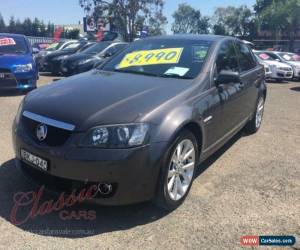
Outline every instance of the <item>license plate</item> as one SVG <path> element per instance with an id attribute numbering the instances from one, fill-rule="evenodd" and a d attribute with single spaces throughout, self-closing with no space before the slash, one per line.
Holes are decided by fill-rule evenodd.
<path id="1" fill-rule="evenodd" d="M 21 149 L 21 157 L 24 161 L 29 163 L 33 165 L 38 168 L 43 170 L 46 171 L 48 170 L 48 162 L 45 160 L 28 152 L 25 150 Z"/>
<path id="2" fill-rule="evenodd" d="M 3 78 L 1 79 L 5 78 L 5 74 L 4 73 L 0 73 L 0 78 Z"/>

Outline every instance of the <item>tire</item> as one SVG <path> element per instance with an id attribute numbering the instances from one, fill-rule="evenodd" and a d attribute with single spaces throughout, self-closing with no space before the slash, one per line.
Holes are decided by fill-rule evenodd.
<path id="1" fill-rule="evenodd" d="M 257 132 L 260 128 L 262 123 L 263 116 L 265 103 L 265 99 L 264 96 L 261 95 L 258 99 L 254 115 L 252 119 L 248 122 L 245 128 L 246 132 L 249 134 L 253 134 Z"/>
<path id="2" fill-rule="evenodd" d="M 193 182 L 195 174 L 198 161 L 198 148 L 197 141 L 193 133 L 187 130 L 180 133 L 168 149 L 163 161 L 158 183 L 157 187 L 157 191 L 155 201 L 156 205 L 166 210 L 170 211 L 175 209 L 182 204 L 188 194 Z M 178 152 L 181 160 L 177 161 L 177 154 Z M 189 157 L 185 160 L 183 160 L 183 155 Z M 179 145 L 181 146 L 181 150 L 179 150 Z M 177 162 L 175 163 L 175 157 Z"/>

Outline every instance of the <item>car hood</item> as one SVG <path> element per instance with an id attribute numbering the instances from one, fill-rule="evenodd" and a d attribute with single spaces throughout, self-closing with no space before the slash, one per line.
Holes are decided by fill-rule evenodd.
<path id="1" fill-rule="evenodd" d="M 76 52 L 76 50 L 71 50 L 71 49 L 69 50 L 64 50 L 56 51 L 47 55 L 45 58 L 45 60 L 50 60 L 57 57 L 66 55 L 70 55 Z"/>
<path id="2" fill-rule="evenodd" d="M 77 131 L 84 131 L 94 126 L 106 124 L 112 124 L 129 123 L 141 120 L 146 114 L 178 95 L 188 88 L 194 82 L 191 80 L 185 80 L 169 78 L 162 78 L 115 72 L 107 72 L 96 70 L 61 80 L 31 92 L 26 97 L 24 105 L 24 110 L 54 119 L 75 125 Z"/>
<path id="3" fill-rule="evenodd" d="M 286 67 L 289 66 L 287 67 L 291 66 L 288 64 L 276 61 L 272 61 L 267 60 L 263 61 L 268 65 L 270 66 L 274 65 L 280 67 Z"/>
<path id="4" fill-rule="evenodd" d="M 32 63 L 33 61 L 32 56 L 28 55 L 29 54 L 25 55 L 5 54 L 1 54 L 0 57 L 0 67 L 6 68 L 10 68 L 12 65 L 17 64 L 25 64 Z"/>
<path id="5" fill-rule="evenodd" d="M 72 55 L 71 55 L 64 61 L 69 62 L 75 62 L 81 60 L 92 58 L 93 55 L 81 53 L 77 53 Z"/>
<path id="6" fill-rule="evenodd" d="M 300 66 L 300 62 L 293 61 L 289 61 L 288 64 L 292 66 Z"/>

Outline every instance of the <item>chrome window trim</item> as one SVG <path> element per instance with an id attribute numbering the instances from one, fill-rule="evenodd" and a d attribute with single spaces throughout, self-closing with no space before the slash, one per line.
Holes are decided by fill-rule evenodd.
<path id="1" fill-rule="evenodd" d="M 41 123 L 51 126 L 66 130 L 71 131 L 72 131 L 75 129 L 75 125 L 74 125 L 60 121 L 50 118 L 43 116 L 27 111 L 23 111 L 22 115 L 28 118 Z"/>

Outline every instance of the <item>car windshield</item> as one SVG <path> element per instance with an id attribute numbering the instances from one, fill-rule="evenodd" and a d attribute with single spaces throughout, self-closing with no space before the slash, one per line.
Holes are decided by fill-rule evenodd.
<path id="1" fill-rule="evenodd" d="M 213 42 L 202 40 L 190 40 L 156 39 L 149 39 L 147 40 L 142 40 L 134 42 L 127 48 L 103 66 L 102 69 L 108 71 L 113 71 L 127 73 L 147 75 L 161 77 L 167 77 L 185 79 L 193 79 L 199 74 L 201 70 L 212 43 Z"/>
<path id="2" fill-rule="evenodd" d="M 97 54 L 99 53 L 109 46 L 112 43 L 106 42 L 101 42 L 97 43 L 93 45 L 87 49 L 85 49 L 83 53 L 88 54 Z"/>
<path id="3" fill-rule="evenodd" d="M 59 48 L 62 44 L 63 43 L 54 43 L 50 44 L 47 48 L 46 51 L 53 51 Z"/>
<path id="4" fill-rule="evenodd" d="M 0 36 L 0 54 L 24 54 L 28 53 L 29 49 L 24 38 L 22 37 L 14 37 L 4 36 Z"/>
<path id="5" fill-rule="evenodd" d="M 279 56 L 285 60 L 286 61 L 300 61 L 300 59 L 298 55 L 291 53 L 279 53 Z"/>
<path id="6" fill-rule="evenodd" d="M 264 61 L 268 60 L 269 61 L 275 61 L 275 59 L 269 55 L 265 53 L 257 52 L 255 52 L 255 53 L 259 59 L 263 60 Z"/>

